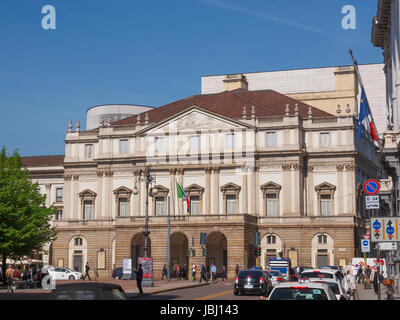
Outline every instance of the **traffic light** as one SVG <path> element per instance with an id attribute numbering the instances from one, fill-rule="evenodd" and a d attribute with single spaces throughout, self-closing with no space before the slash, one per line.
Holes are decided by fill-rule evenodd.
<path id="1" fill-rule="evenodd" d="M 192 249 L 192 257 L 195 257 L 196 255 L 196 250 L 194 249 Z"/>
<path id="2" fill-rule="evenodd" d="M 187 251 L 187 255 L 188 257 L 191 256 L 191 249 L 188 249 Z"/>
<path id="3" fill-rule="evenodd" d="M 254 255 L 257 256 L 257 257 L 261 255 L 261 248 L 259 247 L 255 247 L 254 250 Z"/>

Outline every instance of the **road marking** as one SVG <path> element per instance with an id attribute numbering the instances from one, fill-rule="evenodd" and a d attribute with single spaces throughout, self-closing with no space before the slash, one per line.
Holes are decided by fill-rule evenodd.
<path id="1" fill-rule="evenodd" d="M 234 291 L 232 290 L 227 290 L 222 292 L 221 292 L 210 295 L 204 297 L 193 299 L 196 300 L 207 300 L 220 296 L 225 295 L 229 293 L 231 293 Z"/>

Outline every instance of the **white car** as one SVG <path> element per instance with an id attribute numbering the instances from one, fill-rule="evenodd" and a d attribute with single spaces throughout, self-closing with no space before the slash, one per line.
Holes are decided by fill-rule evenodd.
<path id="1" fill-rule="evenodd" d="M 303 283 L 295 282 L 282 282 L 275 287 L 272 291 L 267 300 L 337 300 L 336 296 L 331 289 L 327 283 L 313 282 L 307 282 Z"/>
<path id="2" fill-rule="evenodd" d="M 321 283 L 327 283 L 328 285 L 336 296 L 337 300 L 349 300 L 349 298 L 344 288 L 341 283 L 334 279 L 330 279 L 326 278 L 322 279 L 312 278 L 308 280 L 302 280 L 302 283 L 312 282 Z"/>
<path id="3" fill-rule="evenodd" d="M 324 279 L 333 279 L 339 282 L 343 286 L 341 287 L 345 287 L 345 282 L 343 273 L 339 270 L 331 269 L 309 269 L 303 271 L 300 276 L 300 281 L 304 280 L 317 279 L 321 280 Z"/>
<path id="4" fill-rule="evenodd" d="M 271 283 L 273 287 L 274 287 L 280 283 L 281 282 L 285 281 L 284 275 L 279 271 L 277 270 L 267 270 L 271 277 Z"/>
<path id="5" fill-rule="evenodd" d="M 51 267 L 47 269 L 49 273 L 53 280 L 78 280 L 82 278 L 84 274 L 65 268 Z"/>

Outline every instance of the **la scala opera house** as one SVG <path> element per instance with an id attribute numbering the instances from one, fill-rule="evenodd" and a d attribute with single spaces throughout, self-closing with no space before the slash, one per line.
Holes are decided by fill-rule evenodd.
<path id="1" fill-rule="evenodd" d="M 293 267 L 299 265 L 313 267 L 328 265 L 346 266 L 360 249 L 359 240 L 368 226 L 361 182 L 368 177 L 375 177 L 379 169 L 374 143 L 364 128 L 361 139 L 357 139 L 357 112 L 343 105 L 333 114 L 272 90 L 248 90 L 245 76 L 239 75 L 226 75 L 224 92 L 194 95 L 156 108 L 138 106 L 132 114 L 118 107 L 124 117 L 99 117 L 98 122 L 81 131 L 80 124 L 66 126 L 65 155 L 24 157 L 23 162 L 30 172 L 32 180 L 39 183 L 40 191 L 47 195 L 47 202 L 58 208 L 53 223 L 58 233 L 55 241 L 47 246 L 43 259 L 45 263 L 60 267 L 84 269 L 86 262 L 98 268 L 100 277 L 110 277 L 113 267 L 122 267 L 123 259 L 131 259 L 134 269 L 147 246 L 148 256 L 153 258 L 153 278 L 159 280 L 168 258 L 168 215 L 170 223 L 170 264 L 215 264 L 219 274 L 225 265 L 229 278 L 233 278 L 236 264 L 242 269 L 257 263 L 265 269 L 269 258 L 282 256 L 290 259 Z M 255 260 L 255 233 L 259 233 L 261 256 Z M 189 202 L 178 196 L 178 184 L 182 187 Z M 187 257 L 189 248 L 197 250 L 195 257 Z M 144 179 L 146 171 L 152 177 L 150 184 Z M 200 242 L 201 234 L 207 234 L 206 244 Z"/>

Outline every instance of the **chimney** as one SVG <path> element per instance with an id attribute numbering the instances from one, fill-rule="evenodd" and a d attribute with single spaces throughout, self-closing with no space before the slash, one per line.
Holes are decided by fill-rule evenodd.
<path id="1" fill-rule="evenodd" d="M 224 84 L 224 90 L 226 91 L 230 91 L 238 89 L 248 90 L 248 84 L 246 76 L 242 74 L 228 74 L 230 75 L 225 75 L 225 79 L 223 80 Z"/>

